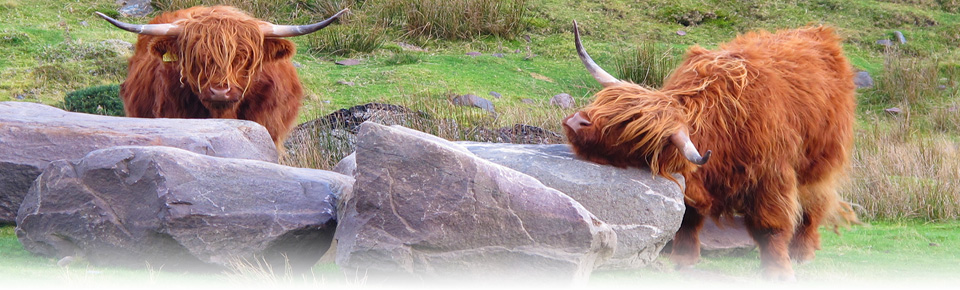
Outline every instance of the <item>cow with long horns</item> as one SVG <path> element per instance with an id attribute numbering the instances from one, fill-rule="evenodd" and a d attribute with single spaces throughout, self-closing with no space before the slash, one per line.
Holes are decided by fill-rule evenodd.
<path id="1" fill-rule="evenodd" d="M 579 32 L 574 21 L 575 42 L 580 58 L 593 77 L 604 86 L 591 104 L 562 120 L 565 132 L 576 155 L 594 162 L 623 167 L 648 167 L 654 173 L 672 180 L 671 172 L 684 176 L 686 213 L 673 241 L 671 260 L 680 268 L 698 263 L 700 252 L 699 231 L 706 215 L 718 221 L 742 213 L 749 232 L 759 247 L 763 277 L 776 280 L 795 280 L 790 259 L 809 262 L 820 247 L 819 225 L 823 222 L 850 213 L 842 213 L 836 187 L 846 172 L 851 154 L 855 106 L 855 89 L 852 70 L 832 29 L 823 26 L 775 32 L 753 32 L 740 36 L 716 50 L 708 50 L 695 46 L 689 49 L 682 64 L 671 73 L 660 90 L 655 90 L 619 80 L 597 66 L 581 45 Z"/>
<path id="2" fill-rule="evenodd" d="M 231 118 L 255 121 L 267 129 L 278 148 L 296 121 L 303 93 L 303 89 L 291 60 L 296 50 L 294 43 L 281 38 L 308 34 L 324 28 L 348 9 L 340 11 L 328 19 L 311 25 L 275 25 L 252 17 L 234 7 L 222 6 L 207 7 L 200 6 L 161 14 L 145 25 L 124 23 L 98 12 L 97 14 L 118 28 L 139 34 L 134 54 L 129 61 L 128 74 L 120 89 L 126 115 L 130 117 L 165 118 Z"/>

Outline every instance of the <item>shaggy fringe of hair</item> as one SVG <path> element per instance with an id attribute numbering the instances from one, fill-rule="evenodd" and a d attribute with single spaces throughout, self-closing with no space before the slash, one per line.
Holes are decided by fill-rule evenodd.
<path id="1" fill-rule="evenodd" d="M 690 135 L 698 134 L 701 128 L 708 126 L 715 126 L 725 132 L 730 132 L 734 127 L 741 124 L 726 124 L 726 118 L 708 120 L 720 123 L 710 123 L 702 116 L 703 112 L 717 108 L 729 116 L 736 116 L 735 120 L 746 121 L 748 116 L 744 105 L 741 101 L 741 95 L 750 82 L 751 74 L 746 65 L 746 61 L 733 55 L 724 54 L 709 58 L 699 59 L 684 66 L 686 70 L 674 72 L 674 75 L 689 73 L 700 75 L 710 75 L 710 78 L 686 78 L 692 81 L 667 90 L 657 91 L 628 82 L 602 90 L 595 95 L 595 101 L 583 110 L 594 120 L 606 120 L 605 125 L 601 130 L 601 140 L 616 131 L 620 132 L 615 145 L 633 144 L 630 153 L 648 157 L 649 165 L 652 173 L 673 180 L 669 173 L 688 168 L 687 161 L 680 155 L 662 160 L 661 154 L 670 141 L 668 137 L 682 128 L 683 124 L 689 124 Z M 677 96 L 711 95 L 717 97 L 697 97 L 685 98 L 682 105 Z"/>
<path id="2" fill-rule="evenodd" d="M 216 6 L 201 13 L 176 22 L 184 27 L 182 34 L 178 38 L 181 63 L 181 82 L 185 81 L 198 89 L 198 93 L 212 85 L 225 84 L 242 87 L 245 93 L 252 83 L 251 73 L 260 71 L 264 56 L 261 46 L 265 39 L 260 29 L 261 21 L 251 17 L 232 7 Z M 221 35 L 224 37 L 205 37 L 209 35 Z M 186 57 L 188 53 L 195 56 Z"/>
<path id="3" fill-rule="evenodd" d="M 614 146 L 625 144 L 634 144 L 631 148 L 629 154 L 636 156 L 648 156 L 652 173 L 674 180 L 666 168 L 661 168 L 660 161 L 662 149 L 669 143 L 668 137 L 673 133 L 680 130 L 684 122 L 679 103 L 673 98 L 632 83 L 626 83 L 605 89 L 597 93 L 594 102 L 583 110 L 592 120 L 604 120 L 605 125 L 601 130 L 601 139 L 607 140 L 609 135 L 619 133 L 616 137 L 617 142 Z"/>
<path id="4" fill-rule="evenodd" d="M 665 94 L 681 97 L 686 97 L 684 107 L 687 114 L 684 120 L 689 122 L 691 134 L 696 134 L 702 128 L 706 126 L 712 126 L 728 133 L 736 126 L 742 125 L 749 117 L 741 97 L 745 88 L 750 84 L 751 74 L 747 67 L 746 61 L 734 55 L 723 53 L 710 58 L 692 59 L 686 66 L 687 70 L 675 72 L 671 77 L 682 74 L 711 75 L 711 77 L 697 79 L 687 78 L 701 83 L 682 83 L 664 90 Z M 737 124 L 727 124 L 728 118 L 712 118 L 713 123 L 707 124 L 708 118 L 704 118 L 703 113 L 710 110 L 718 110 L 727 116 L 734 116 Z M 753 72 L 754 78 L 757 72 Z"/>

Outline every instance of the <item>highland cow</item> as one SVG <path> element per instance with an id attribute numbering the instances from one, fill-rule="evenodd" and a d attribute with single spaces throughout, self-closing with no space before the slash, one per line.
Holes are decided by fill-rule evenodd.
<path id="1" fill-rule="evenodd" d="M 97 12 L 99 16 L 121 29 L 139 34 L 134 54 L 129 61 L 128 74 L 120 89 L 127 117 L 166 118 L 230 118 L 250 120 L 259 123 L 267 129 L 278 148 L 296 121 L 303 93 L 303 89 L 291 59 L 296 49 L 294 43 L 281 38 L 308 34 L 324 28 L 347 10 L 340 11 L 328 19 L 314 24 L 296 26 L 271 24 L 252 17 L 233 7 L 221 6 L 207 7 L 200 6 L 161 14 L 145 25 L 139 25 L 124 23 Z"/>
<path id="2" fill-rule="evenodd" d="M 575 41 L 580 58 L 595 79 L 604 86 L 590 105 L 564 119 L 563 125 L 569 141 L 577 155 L 594 162 L 622 167 L 647 167 L 655 174 L 676 181 L 670 174 L 679 172 L 684 178 L 686 211 L 673 243 L 671 259 L 678 267 L 691 266 L 699 261 L 700 245 L 698 234 L 706 215 L 718 221 L 739 214 L 744 216 L 748 230 L 759 247 L 763 277 L 776 280 L 795 280 L 790 258 L 802 262 L 811 260 L 820 247 L 819 224 L 835 217 L 842 203 L 836 190 L 847 169 L 852 149 L 855 97 L 852 68 L 843 54 L 839 39 L 831 28 L 820 26 L 771 33 L 762 31 L 744 34 L 714 50 L 693 46 L 687 53 L 681 65 L 673 71 L 659 91 L 619 80 L 597 66 L 583 48 L 574 22 Z M 709 149 L 702 155 L 698 148 Z"/>

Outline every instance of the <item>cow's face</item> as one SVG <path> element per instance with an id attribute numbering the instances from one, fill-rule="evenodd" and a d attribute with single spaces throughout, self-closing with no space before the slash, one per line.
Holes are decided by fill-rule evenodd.
<path id="1" fill-rule="evenodd" d="M 575 153 L 579 156 L 594 162 L 622 167 L 632 166 L 641 167 L 649 167 L 653 173 L 662 175 L 672 180 L 666 172 L 690 172 L 694 167 L 679 160 L 678 156 L 685 158 L 694 164 L 703 165 L 710 157 L 711 151 L 702 156 L 690 139 L 686 121 L 690 120 L 690 116 L 686 116 L 678 99 L 664 92 L 650 90 L 635 84 L 618 80 L 597 65 L 582 46 L 577 22 L 573 21 L 575 45 L 579 57 L 587 70 L 605 89 L 597 93 L 594 102 L 582 110 L 564 119 L 562 124 Z M 676 148 L 667 148 L 668 144 L 673 144 Z"/>
<path id="2" fill-rule="evenodd" d="M 228 117 L 217 113 L 233 107 L 259 86 L 270 86 L 269 80 L 261 77 L 264 65 L 277 61 L 288 61 L 295 51 L 294 43 L 277 38 L 299 36 L 315 32 L 327 26 L 349 9 L 344 9 L 323 21 L 306 25 L 276 25 L 252 17 L 233 7 L 223 6 L 206 7 L 198 6 L 169 13 L 176 16 L 174 21 L 165 20 L 158 23 L 138 25 L 121 22 L 99 12 L 95 13 L 120 29 L 141 34 L 139 41 L 149 41 L 147 47 L 155 58 L 162 61 L 160 69 L 179 77 L 180 87 L 189 88 L 216 117 Z M 158 20 L 169 14 L 165 14 L 154 20 Z"/>
<path id="3" fill-rule="evenodd" d="M 289 61 L 295 50 L 294 44 L 287 40 L 263 37 L 260 26 L 262 22 L 254 19 L 238 19 L 208 17 L 198 20 L 182 21 L 183 30 L 178 36 L 157 40 L 151 47 L 153 55 L 179 72 L 180 81 L 199 97 L 200 101 L 209 109 L 213 110 L 229 108 L 242 100 L 262 80 L 261 75 L 263 65 L 274 61 Z"/>
<path id="4" fill-rule="evenodd" d="M 684 128 L 684 117 L 676 99 L 659 92 L 649 90 L 634 84 L 624 83 L 603 90 L 597 94 L 594 102 L 580 111 L 565 118 L 562 125 L 574 151 L 578 156 L 593 162 L 621 167 L 648 167 L 657 172 L 661 164 L 658 162 L 665 152 L 672 158 L 677 157 L 676 150 L 672 147 L 670 137 Z"/>

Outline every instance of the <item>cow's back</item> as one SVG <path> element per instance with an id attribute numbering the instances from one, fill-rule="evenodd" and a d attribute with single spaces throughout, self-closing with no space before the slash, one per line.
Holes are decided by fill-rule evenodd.
<path id="1" fill-rule="evenodd" d="M 727 49 L 739 49 L 756 64 L 762 75 L 770 80 L 771 85 L 757 82 L 757 87 L 763 88 L 755 93 L 762 96 L 768 88 L 772 93 L 770 102 L 783 105 L 770 113 L 784 114 L 786 123 L 780 124 L 787 135 L 792 130 L 797 130 L 799 141 L 795 166 L 800 184 L 815 182 L 844 169 L 848 163 L 853 144 L 853 125 L 855 121 L 855 87 L 852 68 L 842 51 L 840 39 L 830 27 L 816 27 L 786 31 L 768 35 L 744 35 L 728 45 Z M 765 106 L 761 105 L 758 109 L 763 110 Z"/>
<path id="2" fill-rule="evenodd" d="M 855 106 L 853 76 L 850 65 L 842 53 L 839 40 L 831 28 L 814 27 L 775 33 L 761 32 L 747 33 L 713 51 L 697 47 L 691 48 L 684 63 L 665 81 L 664 90 L 688 95 L 680 98 L 691 111 L 698 113 L 691 125 L 697 148 L 714 149 L 714 159 L 699 170 L 699 174 L 712 176 L 703 178 L 717 183 L 706 187 L 735 192 L 746 189 L 764 176 L 782 171 L 784 166 L 791 166 L 797 173 L 799 183 L 815 182 L 843 170 L 847 164 L 852 146 L 852 130 Z"/>

